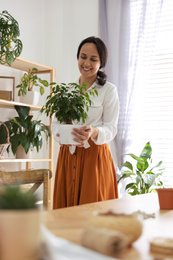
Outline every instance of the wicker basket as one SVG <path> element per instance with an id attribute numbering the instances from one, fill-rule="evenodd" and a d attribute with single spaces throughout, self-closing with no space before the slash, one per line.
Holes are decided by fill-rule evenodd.
<path id="1" fill-rule="evenodd" d="M 2 124 L 3 124 L 6 129 L 7 133 L 7 138 L 4 144 L 0 144 L 0 159 L 4 158 L 3 157 L 3 155 L 7 148 L 10 144 L 9 140 L 10 142 L 9 131 L 6 125 L 4 125 L 6 124 L 1 121 L 0 122 Z"/>

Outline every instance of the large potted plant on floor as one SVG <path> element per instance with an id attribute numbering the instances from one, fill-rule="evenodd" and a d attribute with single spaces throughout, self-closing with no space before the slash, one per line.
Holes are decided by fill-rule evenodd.
<path id="1" fill-rule="evenodd" d="M 18 96 L 20 96 L 20 101 L 23 103 L 37 105 L 39 101 L 39 96 L 44 94 L 45 90 L 46 89 L 44 88 L 49 86 L 49 84 L 47 80 L 44 80 L 39 77 L 34 73 L 37 73 L 38 69 L 36 68 L 31 68 L 28 73 L 25 73 L 21 79 L 21 83 L 15 87 L 18 88 Z M 33 89 L 35 87 L 39 88 L 39 92 Z"/>
<path id="2" fill-rule="evenodd" d="M 15 106 L 15 108 L 18 114 L 18 116 L 10 120 L 5 122 L 6 125 L 9 131 L 11 147 L 13 154 L 16 155 L 16 153 L 19 147 L 23 147 L 24 150 L 26 154 L 27 154 L 29 150 L 33 150 L 35 146 L 38 153 L 41 148 L 43 144 L 43 141 L 42 132 L 45 136 L 45 140 L 48 140 L 49 135 L 50 137 L 50 132 L 47 126 L 40 121 L 42 120 L 33 120 L 33 115 L 29 115 L 30 109 L 30 107 L 20 106 Z M 5 129 L 3 125 L 1 125 L 0 127 L 0 131 L 1 139 L 7 140 L 6 139 L 6 133 Z"/>
<path id="3" fill-rule="evenodd" d="M 38 259 L 39 254 L 40 238 L 40 213 L 37 207 L 36 203 L 37 199 L 35 195 L 30 193 L 25 193 L 20 190 L 19 186 L 8 186 L 2 187 L 1 185 L 0 198 L 0 260 L 11 260 Z"/>
<path id="4" fill-rule="evenodd" d="M 77 144 L 73 139 L 73 135 L 70 139 L 70 133 L 74 127 L 82 127 L 79 125 L 73 125 L 74 122 L 78 123 L 79 122 L 85 123 L 87 118 L 87 114 L 89 107 L 92 103 L 90 96 L 98 95 L 97 89 L 93 89 L 87 92 L 87 87 L 86 83 L 82 84 L 81 86 L 76 83 L 67 83 L 69 84 L 62 83 L 58 85 L 52 82 L 52 85 L 57 85 L 52 87 L 51 94 L 47 96 L 47 100 L 46 104 L 42 107 L 41 112 L 45 112 L 47 116 L 51 117 L 54 115 L 60 123 L 58 131 L 60 135 L 60 144 Z"/>
<path id="5" fill-rule="evenodd" d="M 157 165 L 153 166 L 152 165 L 152 150 L 150 142 L 147 142 L 140 155 L 141 156 L 137 156 L 131 153 L 130 154 L 126 154 L 136 161 L 136 163 L 134 166 L 131 162 L 127 161 L 126 162 L 122 164 L 122 167 L 127 169 L 123 171 L 118 181 L 119 184 L 122 179 L 127 179 L 131 181 L 126 185 L 125 190 L 127 190 L 130 195 L 135 195 L 156 192 L 156 189 L 163 186 L 162 177 L 163 172 L 164 168 L 160 168 L 162 161 L 160 161 Z"/>
<path id="6" fill-rule="evenodd" d="M 17 57 L 21 54 L 23 45 L 20 39 L 18 39 L 18 36 L 20 36 L 19 23 L 5 10 L 0 13 L 0 63 L 3 64 L 8 64 L 10 67 Z"/>

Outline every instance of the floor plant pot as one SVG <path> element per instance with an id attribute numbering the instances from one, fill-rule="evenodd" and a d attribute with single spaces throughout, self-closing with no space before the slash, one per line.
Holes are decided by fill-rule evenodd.
<path id="1" fill-rule="evenodd" d="M 28 91 L 26 95 L 24 96 L 20 96 L 20 102 L 22 103 L 34 105 L 38 105 L 40 94 L 39 92 L 35 91 Z"/>
<path id="2" fill-rule="evenodd" d="M 173 188 L 159 188 L 158 190 L 157 188 L 158 197 L 159 201 L 160 209 L 173 209 Z"/>
<path id="3" fill-rule="evenodd" d="M 70 133 L 73 131 L 73 128 L 80 128 L 83 126 L 81 125 L 75 125 L 65 124 L 61 124 L 59 125 L 58 126 L 58 132 L 60 136 L 59 137 L 60 143 L 63 144 L 71 145 L 75 145 L 79 144 L 79 143 L 73 140 L 76 137 Z"/>
<path id="4" fill-rule="evenodd" d="M 0 260 L 38 260 L 39 255 L 40 239 L 40 212 L 37 208 L 37 210 L 0 210 Z"/>

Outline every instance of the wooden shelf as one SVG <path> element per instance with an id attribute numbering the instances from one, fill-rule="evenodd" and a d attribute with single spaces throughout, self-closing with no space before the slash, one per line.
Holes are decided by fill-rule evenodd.
<path id="1" fill-rule="evenodd" d="M 17 59 L 13 62 L 11 67 L 6 64 L 3 65 L 20 70 L 28 72 L 30 70 L 28 69 L 37 68 L 39 72 L 40 73 L 49 73 L 51 72 L 53 68 L 48 66 L 42 65 L 38 63 L 29 61 L 21 58 L 15 58 Z"/>
<path id="2" fill-rule="evenodd" d="M 11 158 L 7 159 L 9 158 L 3 158 L 5 159 L 0 159 L 0 162 L 16 162 L 14 163 L 18 162 L 16 163 L 21 162 L 51 162 L 51 159 L 14 159 L 16 158 L 10 159 Z"/>
<path id="3" fill-rule="evenodd" d="M 41 108 L 41 106 L 37 106 L 23 103 L 11 101 L 7 101 L 7 100 L 0 99 L 0 107 L 5 108 L 14 109 L 15 104 L 16 105 L 21 106 L 26 106 L 30 107 L 32 111 L 39 111 Z"/>
<path id="4" fill-rule="evenodd" d="M 12 64 L 12 66 L 9 66 L 6 64 L 0 66 L 5 66 L 9 69 L 16 69 L 28 73 L 30 69 L 37 68 L 38 71 L 34 72 L 34 74 L 49 74 L 50 76 L 50 82 L 55 82 L 55 68 L 47 66 L 34 62 L 29 61 L 21 58 L 17 58 Z M 46 158 L 38 159 L 22 159 L 8 158 L 4 158 L 0 159 L 0 163 L 26 163 L 26 169 L 31 169 L 31 164 L 34 162 L 46 162 L 49 164 L 49 168 L 52 172 L 53 174 L 54 170 L 54 142 L 52 134 L 51 133 L 49 140 L 49 158 L 45 159 Z M 0 108 L 9 109 L 14 109 L 15 104 L 16 105 L 21 106 L 25 106 L 30 107 L 32 112 L 34 111 L 38 111 L 43 107 L 23 103 L 19 102 L 11 101 L 0 99 Z M 53 190 L 53 184 L 54 182 L 53 177 L 50 181 L 49 192 L 49 197 L 51 202 L 51 206 L 52 208 Z M 50 128 L 52 120 L 50 117 L 48 126 L 50 130 Z M 50 93 L 51 91 L 51 86 L 50 88 Z"/>

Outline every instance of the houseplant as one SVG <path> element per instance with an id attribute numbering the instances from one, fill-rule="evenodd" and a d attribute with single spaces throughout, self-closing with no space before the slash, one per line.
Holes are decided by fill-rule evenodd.
<path id="1" fill-rule="evenodd" d="M 59 127 L 61 132 L 61 128 L 63 128 L 62 132 L 64 132 L 64 125 L 71 125 L 74 127 L 81 127 L 78 125 L 73 126 L 71 122 L 78 122 L 82 121 L 84 124 L 87 118 L 87 113 L 89 109 L 89 107 L 92 103 L 90 96 L 94 96 L 99 94 L 98 93 L 96 89 L 93 89 L 87 92 L 87 86 L 85 82 L 81 86 L 76 83 L 67 83 L 69 84 L 62 83 L 58 85 L 55 84 L 57 83 L 52 83 L 49 85 L 55 85 L 57 86 L 53 86 L 50 95 L 47 96 L 47 100 L 46 104 L 42 107 L 41 112 L 45 112 L 47 116 L 51 117 L 51 116 L 55 115 L 55 116 L 60 123 Z M 68 126 L 69 130 L 71 133 L 71 128 L 70 126 Z M 71 144 L 73 144 L 72 141 L 71 139 Z"/>
<path id="2" fill-rule="evenodd" d="M 30 148 L 32 151 L 35 146 L 38 153 L 40 151 L 38 150 L 42 147 L 43 141 L 42 133 L 44 133 L 47 141 L 50 134 L 50 132 L 47 126 L 42 123 L 41 120 L 33 120 L 33 115 L 29 115 L 30 109 L 30 107 L 20 106 L 14 106 L 18 114 L 18 117 L 14 117 L 14 118 L 10 120 L 5 122 L 5 123 L 9 130 L 10 140 L 12 151 L 14 155 L 16 154 L 17 150 L 20 145 L 24 148 L 26 155 L 28 152 Z M 4 131 L 4 127 L 2 124 L 0 127 L 0 132 L 2 140 L 6 138 L 6 132 Z"/>
<path id="3" fill-rule="evenodd" d="M 136 162 L 135 168 L 131 162 L 127 161 L 121 165 L 123 166 L 121 167 L 125 167 L 126 169 L 121 175 L 118 181 L 118 183 L 123 179 L 124 179 L 128 178 L 132 180 L 132 182 L 128 183 L 125 188 L 128 192 L 130 195 L 134 195 L 148 193 L 155 191 L 157 187 L 162 187 L 163 185 L 161 178 L 164 169 L 160 168 L 162 161 L 161 161 L 156 165 L 152 167 L 152 149 L 150 143 L 151 142 L 147 142 L 140 155 L 141 156 L 137 156 L 131 153 L 126 155 L 128 155 L 132 157 Z"/>
<path id="4" fill-rule="evenodd" d="M 38 70 L 37 68 L 33 68 L 29 70 L 28 75 L 26 72 L 21 79 L 21 84 L 17 85 L 16 88 L 18 88 L 18 96 L 22 96 L 22 100 L 20 100 L 24 103 L 31 103 L 37 105 L 39 98 L 39 93 L 42 95 L 44 94 L 44 88 L 49 86 L 49 84 L 47 80 L 43 80 L 40 78 L 35 74 Z M 32 91 L 34 86 L 39 87 L 39 92 L 36 91 Z M 35 99 L 35 102 L 34 102 L 30 100 L 34 100 L 34 95 L 37 95 Z M 28 98 L 29 96 L 29 100 Z"/>
<path id="5" fill-rule="evenodd" d="M 19 23 L 5 10 L 0 13 L 0 63 L 3 64 L 7 64 L 10 66 L 11 66 L 15 59 L 21 54 L 23 46 L 21 40 L 17 38 L 20 36 Z"/>
<path id="6" fill-rule="evenodd" d="M 37 199 L 36 196 L 30 193 L 25 193 L 20 190 L 19 186 L 7 186 L 4 188 L 3 186 L 0 196 L 0 228 L 1 232 L 0 243 L 0 260 L 12 260 L 37 259 L 39 254 L 40 234 L 40 213 L 37 207 L 36 203 Z"/>

